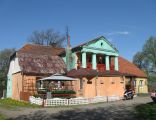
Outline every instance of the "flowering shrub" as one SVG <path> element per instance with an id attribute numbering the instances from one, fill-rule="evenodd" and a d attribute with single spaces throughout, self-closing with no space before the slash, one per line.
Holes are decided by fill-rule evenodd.
<path id="1" fill-rule="evenodd" d="M 50 92 L 53 94 L 76 94 L 76 92 L 72 90 L 55 90 Z M 43 91 L 38 91 L 38 94 L 46 94 L 46 91 L 44 90 L 45 91 L 41 90 Z"/>
<path id="2" fill-rule="evenodd" d="M 53 93 L 51 94 L 76 94 L 76 92 L 72 90 L 56 90 L 51 92 Z"/>

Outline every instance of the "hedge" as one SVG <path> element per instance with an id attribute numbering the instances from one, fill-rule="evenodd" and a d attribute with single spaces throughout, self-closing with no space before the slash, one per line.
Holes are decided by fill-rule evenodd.
<path id="1" fill-rule="evenodd" d="M 50 92 L 53 94 L 76 94 L 76 92 L 72 90 L 55 90 Z M 38 94 L 46 94 L 47 91 L 38 91 Z"/>

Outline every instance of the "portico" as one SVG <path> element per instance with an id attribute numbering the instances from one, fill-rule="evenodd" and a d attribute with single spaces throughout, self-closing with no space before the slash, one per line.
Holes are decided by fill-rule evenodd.
<path id="1" fill-rule="evenodd" d="M 68 70 L 75 69 L 83 68 L 90 69 L 104 71 L 117 71 L 119 70 L 118 59 L 119 54 L 117 49 L 108 41 L 103 37 L 99 37 L 99 38 L 93 40 L 81 45 L 75 47 L 71 49 L 71 54 L 70 59 L 71 59 L 70 63 L 69 60 L 65 60 L 68 61 L 67 64 L 67 65 L 70 69 Z M 66 58 L 70 56 L 68 55 L 67 55 Z"/>
<path id="2" fill-rule="evenodd" d="M 113 70 L 117 71 L 119 70 L 118 61 L 118 56 L 111 56 L 103 54 L 92 53 L 82 52 L 82 64 L 81 64 L 82 66 L 80 67 L 84 68 L 88 68 L 88 63 L 91 64 L 91 69 L 99 70 L 103 65 L 104 68 L 103 69 L 108 71 L 113 69 Z M 88 59 L 91 58 L 91 60 Z"/>

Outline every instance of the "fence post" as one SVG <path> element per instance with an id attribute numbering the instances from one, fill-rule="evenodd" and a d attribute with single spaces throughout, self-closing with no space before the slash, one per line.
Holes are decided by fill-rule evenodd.
<path id="1" fill-rule="evenodd" d="M 44 107 L 44 98 L 42 102 L 42 107 Z"/>
<path id="2" fill-rule="evenodd" d="M 108 98 L 108 96 L 106 96 L 107 102 L 109 101 Z"/>
<path id="3" fill-rule="evenodd" d="M 88 98 L 89 102 L 90 105 L 91 102 L 91 98 Z"/>
<path id="4" fill-rule="evenodd" d="M 67 105 L 69 105 L 69 99 L 67 99 Z"/>

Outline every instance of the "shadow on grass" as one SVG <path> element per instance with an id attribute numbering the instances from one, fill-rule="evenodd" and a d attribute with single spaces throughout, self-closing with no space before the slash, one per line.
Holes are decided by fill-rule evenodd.
<path id="1" fill-rule="evenodd" d="M 136 112 L 136 116 L 138 120 L 156 120 L 156 103 L 152 102 L 146 104 L 142 104 L 135 107 Z"/>
<path id="2" fill-rule="evenodd" d="M 34 113 L 27 115 L 23 115 L 16 117 L 18 118 L 10 119 L 11 120 L 64 120 L 62 119 L 69 120 L 82 120 L 80 119 L 87 120 L 137 120 L 130 114 L 131 112 L 128 107 L 122 106 L 119 107 L 111 106 L 107 108 L 100 107 L 95 109 L 80 109 L 80 108 L 72 110 L 61 111 L 55 114 L 48 114 L 46 111 L 42 110 L 37 111 Z"/>

